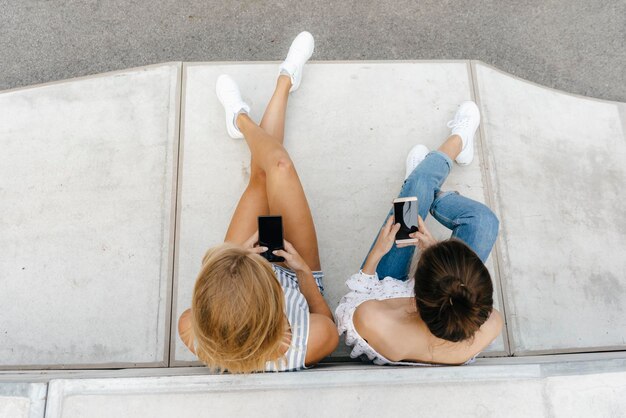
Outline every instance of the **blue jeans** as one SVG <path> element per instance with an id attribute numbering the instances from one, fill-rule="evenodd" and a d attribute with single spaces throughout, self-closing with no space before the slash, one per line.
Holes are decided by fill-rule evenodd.
<path id="1" fill-rule="evenodd" d="M 425 220 L 429 211 L 437 221 L 452 231 L 452 237 L 459 239 L 464 242 L 485 262 L 491 251 L 497 236 L 499 225 L 498 219 L 490 209 L 483 204 L 462 196 L 455 192 L 441 192 L 440 188 L 446 179 L 452 167 L 452 160 L 445 154 L 439 151 L 433 151 L 417 166 L 405 181 L 398 197 L 404 197 L 417 196 L 420 216 Z M 411 261 L 415 250 L 415 246 L 399 248 L 394 244 L 392 248 L 381 260 L 376 270 L 380 279 L 389 276 L 401 280 L 407 280 Z M 386 217 L 385 222 L 393 213 L 393 208 Z"/>

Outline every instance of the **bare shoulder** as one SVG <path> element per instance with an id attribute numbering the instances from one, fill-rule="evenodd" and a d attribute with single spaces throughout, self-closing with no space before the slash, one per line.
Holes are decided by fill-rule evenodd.
<path id="1" fill-rule="evenodd" d="M 469 360 L 487 348 L 500 334 L 502 330 L 504 321 L 499 311 L 493 309 L 491 315 L 487 320 L 480 328 L 469 342 L 463 341 L 454 344 L 451 350 L 443 350 L 442 354 L 444 357 L 440 362 L 444 363 L 461 364 Z"/>
<path id="2" fill-rule="evenodd" d="M 393 323 L 395 318 L 391 313 L 390 309 L 393 310 L 394 306 L 389 306 L 394 300 L 381 301 L 373 299 L 362 303 L 358 306 L 353 315 L 353 324 L 356 330 L 361 337 L 369 341 L 373 339 L 377 339 L 386 335 L 388 331 L 395 328 Z"/>
<path id="3" fill-rule="evenodd" d="M 184 344 L 188 347 L 191 352 L 195 354 L 193 333 L 191 309 L 187 309 L 181 315 L 178 322 L 178 332 L 180 337 Z"/>
<path id="4" fill-rule="evenodd" d="M 490 316 L 480 328 L 476 334 L 475 339 L 478 339 L 479 346 L 481 346 L 479 351 L 487 347 L 492 341 L 496 339 L 501 332 L 504 324 L 503 318 L 499 311 L 493 309 Z"/>
<path id="5" fill-rule="evenodd" d="M 338 344 L 339 338 L 337 329 L 335 323 L 329 318 L 320 314 L 311 313 L 309 323 L 309 331 L 305 364 L 309 366 L 316 364 L 324 358 L 332 353 Z"/>
<path id="6" fill-rule="evenodd" d="M 482 351 L 490 345 L 500 334 L 502 330 L 504 321 L 500 312 L 495 309 L 493 309 L 489 317 L 476 333 L 473 340 L 470 351 L 471 355 L 466 359 L 468 360 Z"/>

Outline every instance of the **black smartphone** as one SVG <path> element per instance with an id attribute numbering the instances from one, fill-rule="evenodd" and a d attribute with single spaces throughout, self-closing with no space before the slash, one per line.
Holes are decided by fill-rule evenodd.
<path id="1" fill-rule="evenodd" d="M 410 237 L 409 234 L 418 231 L 418 204 L 417 197 L 407 197 L 403 198 L 398 198 L 393 201 L 394 207 L 394 211 L 395 223 L 400 223 L 400 228 L 396 235 L 396 243 L 408 243 L 415 242 L 418 240 Z"/>
<path id="2" fill-rule="evenodd" d="M 268 251 L 260 254 L 270 262 L 281 262 L 285 261 L 283 257 L 277 256 L 271 252 L 275 250 L 284 250 L 283 241 L 283 237 L 282 216 L 258 216 L 259 246 L 264 246 L 268 248 Z"/>

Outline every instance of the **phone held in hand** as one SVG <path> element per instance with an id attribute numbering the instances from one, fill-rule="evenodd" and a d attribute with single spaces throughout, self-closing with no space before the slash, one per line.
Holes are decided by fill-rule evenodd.
<path id="1" fill-rule="evenodd" d="M 277 256 L 271 252 L 275 250 L 284 250 L 283 237 L 282 216 L 258 216 L 259 246 L 263 246 L 269 249 L 265 252 L 260 254 L 270 262 L 281 262 L 285 261 L 283 257 Z"/>
<path id="2" fill-rule="evenodd" d="M 411 237 L 408 235 L 417 231 L 418 231 L 418 204 L 417 197 L 407 197 L 403 198 L 398 198 L 393 201 L 395 223 L 400 223 L 400 228 L 396 235 L 396 244 L 411 243 L 417 242 L 417 239 Z"/>

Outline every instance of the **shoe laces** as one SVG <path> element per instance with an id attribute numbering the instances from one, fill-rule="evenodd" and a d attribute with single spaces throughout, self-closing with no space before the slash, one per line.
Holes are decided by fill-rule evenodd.
<path id="1" fill-rule="evenodd" d="M 467 129 L 469 126 L 470 122 L 470 118 L 464 117 L 466 118 L 461 118 L 452 120 L 447 123 L 447 127 L 451 129 Z"/>

